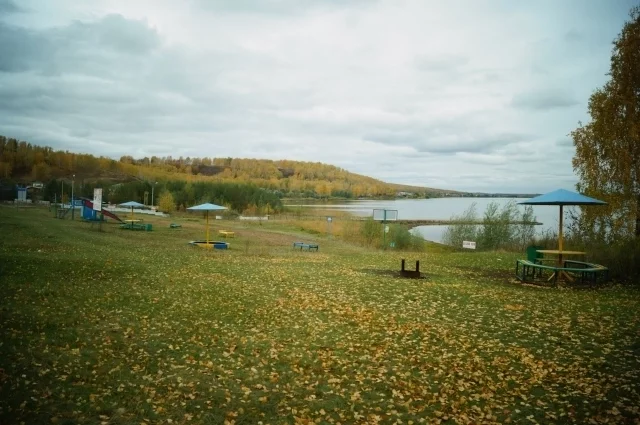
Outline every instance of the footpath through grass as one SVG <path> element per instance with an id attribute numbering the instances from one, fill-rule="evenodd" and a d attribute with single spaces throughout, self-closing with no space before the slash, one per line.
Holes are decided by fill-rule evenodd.
<path id="1" fill-rule="evenodd" d="M 245 423 L 406 423 L 636 423 L 640 414 L 640 291 L 616 286 L 597 290 L 539 288 L 519 285 L 513 278 L 514 255 L 501 253 L 456 253 L 434 250 L 416 254 L 371 251 L 330 240 L 297 234 L 282 224 L 213 223 L 213 235 L 220 229 L 237 231 L 229 251 L 208 251 L 187 246 L 186 241 L 204 236 L 202 218 L 182 219 L 183 229 L 168 229 L 169 220 L 153 219 L 153 232 L 130 232 L 109 224 L 102 233 L 84 222 L 52 219 L 47 210 L 0 207 L 0 423 L 38 424 Z M 399 269 L 400 259 L 419 260 L 427 279 L 401 280 L 389 273 Z M 291 243 L 300 240 L 319 242 L 320 252 L 293 251 Z"/>

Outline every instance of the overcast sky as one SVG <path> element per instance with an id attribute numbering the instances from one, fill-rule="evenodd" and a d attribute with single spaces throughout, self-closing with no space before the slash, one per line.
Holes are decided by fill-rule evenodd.
<path id="1" fill-rule="evenodd" d="M 590 93 L 606 81 L 612 44 L 636 0 L 468 1 L 266 0 L 0 0 L 0 134 L 62 149 L 108 156 L 185 156 L 240 157 L 320 161 L 391 182 L 469 191 L 542 192 L 558 188 L 573 189 L 576 181 L 570 165 L 574 150 L 568 134 L 581 121 L 588 121 L 587 104 Z"/>

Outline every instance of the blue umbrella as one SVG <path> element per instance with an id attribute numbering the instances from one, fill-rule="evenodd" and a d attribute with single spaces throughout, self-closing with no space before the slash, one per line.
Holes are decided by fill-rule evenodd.
<path id="1" fill-rule="evenodd" d="M 560 189 L 541 195 L 519 203 L 523 205 L 556 205 L 560 206 L 559 219 L 559 251 L 563 251 L 563 207 L 566 205 L 605 205 L 606 202 L 585 196 L 581 194 L 562 189 Z"/>
<path id="2" fill-rule="evenodd" d="M 187 208 L 187 210 L 196 211 L 206 211 L 206 241 L 207 247 L 209 244 L 209 211 L 225 210 L 228 208 L 210 203 L 206 203 Z"/>
<path id="3" fill-rule="evenodd" d="M 127 207 L 131 207 L 131 218 L 132 220 L 134 215 L 133 212 L 134 207 L 140 208 L 145 206 L 146 205 L 133 201 L 129 201 L 124 203 L 119 204 L 120 206 Z"/>

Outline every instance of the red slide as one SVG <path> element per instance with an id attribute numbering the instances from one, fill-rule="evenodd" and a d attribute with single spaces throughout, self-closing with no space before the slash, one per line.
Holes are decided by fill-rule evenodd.
<path id="1" fill-rule="evenodd" d="M 104 209 L 101 209 L 101 213 L 105 216 L 109 217 L 119 222 L 124 223 L 123 222 L 119 217 L 112 213 Z M 90 199 L 82 198 L 82 201 L 85 207 L 92 209 L 93 209 L 93 203 Z"/>

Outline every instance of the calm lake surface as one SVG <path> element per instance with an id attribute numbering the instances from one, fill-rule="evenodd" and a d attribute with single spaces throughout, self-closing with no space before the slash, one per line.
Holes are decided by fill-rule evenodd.
<path id="1" fill-rule="evenodd" d="M 481 219 L 487 206 L 492 202 L 498 203 L 501 207 L 510 202 L 518 203 L 527 200 L 524 198 L 434 198 L 430 199 L 367 200 L 339 201 L 316 202 L 312 201 L 294 201 L 286 205 L 290 207 L 311 208 L 320 208 L 328 210 L 346 211 L 357 216 L 372 216 L 374 209 L 393 209 L 398 210 L 398 219 L 449 219 L 454 215 L 462 215 L 475 201 L 477 216 Z M 537 221 L 544 224 L 536 227 L 539 233 L 549 229 L 558 232 L 559 206 L 534 206 L 534 212 Z M 447 226 L 439 225 L 416 227 L 413 231 L 420 234 L 427 240 L 441 242 L 443 234 Z M 519 205 L 519 210 L 524 211 L 525 206 Z M 576 207 L 565 207 L 565 212 Z"/>

